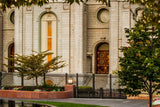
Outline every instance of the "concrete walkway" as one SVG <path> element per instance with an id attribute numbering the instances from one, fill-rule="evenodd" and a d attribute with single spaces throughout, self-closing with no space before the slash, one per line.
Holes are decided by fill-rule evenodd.
<path id="1" fill-rule="evenodd" d="M 76 103 L 86 104 L 99 105 L 103 106 L 116 107 L 147 107 L 147 105 L 148 101 L 146 100 L 135 100 L 119 99 L 102 99 L 86 98 L 69 98 L 67 99 L 49 99 L 51 100 L 42 99 L 38 100 L 36 99 L 34 100 L 41 101 L 46 101 L 61 102 Z M 10 100 L 21 100 L 19 99 L 7 99 Z M 23 100 L 27 100 L 25 99 L 20 99 Z M 27 99 L 30 100 L 32 99 Z"/>
<path id="2" fill-rule="evenodd" d="M 134 100 L 118 99 L 91 99 L 87 98 L 89 99 L 83 98 L 71 98 L 67 99 L 62 99 L 48 100 L 49 101 L 62 102 L 77 103 L 86 104 L 99 105 L 103 106 L 116 107 L 147 107 L 147 105 L 148 101 L 146 100 Z"/>

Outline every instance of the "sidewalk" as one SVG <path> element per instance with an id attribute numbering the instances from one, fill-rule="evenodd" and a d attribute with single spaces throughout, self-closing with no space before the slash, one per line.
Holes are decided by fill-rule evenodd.
<path id="1" fill-rule="evenodd" d="M 119 99 L 91 99 L 87 98 L 89 99 L 85 98 L 70 98 L 68 99 L 60 99 L 50 100 L 53 101 L 58 102 L 62 102 L 77 103 L 85 104 L 100 105 L 104 106 L 117 107 L 147 107 L 147 105 L 148 101 L 146 100 L 135 100 Z"/>
<path id="2" fill-rule="evenodd" d="M 116 107 L 147 107 L 148 100 L 135 100 L 119 99 L 102 99 L 86 98 L 69 98 L 67 99 L 49 99 L 51 100 L 42 99 L 38 100 L 36 99 L 34 100 L 41 101 L 48 101 L 61 102 L 76 103 L 86 104 L 99 105 L 103 106 Z M 10 100 L 27 100 L 25 99 L 7 99 Z M 31 99 L 26 99 L 29 100 Z"/>

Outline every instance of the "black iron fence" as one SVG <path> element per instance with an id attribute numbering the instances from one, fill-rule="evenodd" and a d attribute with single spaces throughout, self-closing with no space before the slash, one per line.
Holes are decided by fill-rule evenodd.
<path id="1" fill-rule="evenodd" d="M 38 78 L 38 84 L 41 85 L 45 82 L 49 82 L 53 84 L 54 85 L 60 86 L 64 86 L 66 84 L 73 84 L 76 86 L 75 91 L 75 97 L 78 98 L 126 98 L 126 95 L 123 93 L 122 92 L 117 81 L 118 79 L 117 75 L 109 74 L 66 74 L 68 73 L 62 74 L 48 73 Z M 24 74 L 24 76 L 22 79 L 19 75 L 18 77 L 18 73 L 9 73 L 1 72 L 0 75 L 0 84 L 1 86 L 12 85 L 18 86 L 22 85 L 27 86 L 32 86 L 36 85 L 35 80 L 34 78 L 29 80 L 27 80 L 27 78 Z"/>
<path id="2" fill-rule="evenodd" d="M 92 74 L 88 75 L 90 74 L 82 75 L 76 74 L 76 91 L 75 96 L 78 98 L 124 98 L 125 100 L 126 96 L 125 93 L 123 93 L 121 88 L 120 87 L 118 83 L 118 79 L 117 75 L 109 74 Z M 85 86 L 86 85 L 91 87 L 90 89 L 86 89 Z M 81 85 L 83 84 L 81 83 L 84 78 L 84 81 L 85 85 Z"/>

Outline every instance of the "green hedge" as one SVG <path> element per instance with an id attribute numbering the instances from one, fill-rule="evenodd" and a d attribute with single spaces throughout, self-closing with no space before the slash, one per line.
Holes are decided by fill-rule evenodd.
<path id="1" fill-rule="evenodd" d="M 79 91 L 89 91 L 93 89 L 92 87 L 88 86 L 80 86 L 78 87 Z"/>
<path id="2" fill-rule="evenodd" d="M 5 86 L 0 89 L 9 90 L 19 90 L 30 91 L 34 91 L 35 89 L 39 89 L 43 91 L 64 91 L 64 87 L 58 86 L 54 85 L 56 86 L 50 86 L 45 85 L 41 86 L 37 86 L 39 87 L 33 86 L 22 86 L 24 87 L 20 86 Z"/>

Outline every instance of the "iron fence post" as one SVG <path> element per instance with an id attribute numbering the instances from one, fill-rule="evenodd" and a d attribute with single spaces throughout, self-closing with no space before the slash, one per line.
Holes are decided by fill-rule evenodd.
<path id="1" fill-rule="evenodd" d="M 110 73 L 110 97 L 112 97 L 112 75 Z"/>
<path id="2" fill-rule="evenodd" d="M 78 98 L 78 73 L 76 73 L 76 98 Z"/>
<path id="3" fill-rule="evenodd" d="M 92 97 L 93 96 L 94 98 L 95 94 L 95 74 L 92 74 L 93 82 L 92 86 L 93 85 Z"/>
<path id="4" fill-rule="evenodd" d="M 103 88 L 100 88 L 100 98 L 103 98 Z"/>
<path id="5" fill-rule="evenodd" d="M 65 73 L 65 84 L 68 84 L 68 75 L 69 74 Z"/>
<path id="6" fill-rule="evenodd" d="M 122 96 L 121 89 L 119 92 L 119 98 L 123 97 Z"/>

